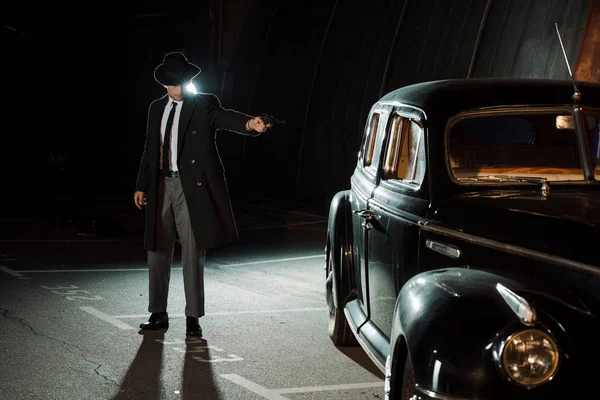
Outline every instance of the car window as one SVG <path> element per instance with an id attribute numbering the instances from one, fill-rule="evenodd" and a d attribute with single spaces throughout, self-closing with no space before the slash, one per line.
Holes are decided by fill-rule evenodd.
<path id="1" fill-rule="evenodd" d="M 545 179 L 549 181 L 578 181 L 585 180 L 581 163 L 574 117 L 569 109 L 559 110 L 547 110 L 525 110 L 521 112 L 501 111 L 475 115 L 469 115 L 452 124 L 448 130 L 448 161 L 453 177 L 463 183 L 476 183 L 482 181 L 486 183 L 513 181 L 517 179 Z M 598 132 L 598 122 L 595 116 L 588 122 Z"/>
<path id="2" fill-rule="evenodd" d="M 423 131 L 420 125 L 416 121 L 399 115 L 395 115 L 392 120 L 389 129 L 389 140 L 385 158 L 383 179 L 392 180 L 400 180 L 406 183 L 418 185 L 423 181 L 426 163 L 425 156 L 425 149 L 423 137 Z"/>
<path id="3" fill-rule="evenodd" d="M 363 142 L 361 146 L 361 151 L 359 157 L 362 161 L 364 167 L 370 166 L 372 164 L 376 141 L 380 115 L 379 113 L 373 113 L 370 118 L 369 122 L 366 126 L 365 132 L 363 136 Z"/>
<path id="4" fill-rule="evenodd" d="M 475 118 L 467 119 L 462 122 L 462 142 L 472 145 L 480 145 L 527 144 L 532 144 L 535 137 L 536 128 L 532 121 L 526 118 L 507 116 L 492 116 L 484 118 Z"/>

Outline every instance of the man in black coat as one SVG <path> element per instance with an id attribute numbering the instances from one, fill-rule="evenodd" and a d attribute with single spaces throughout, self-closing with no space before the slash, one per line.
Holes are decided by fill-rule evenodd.
<path id="1" fill-rule="evenodd" d="M 203 336 L 198 319 L 204 315 L 204 262 L 207 249 L 236 240 L 238 236 L 230 201 L 222 164 L 216 146 L 216 130 L 226 130 L 245 135 L 258 136 L 270 127 L 261 118 L 222 108 L 219 99 L 211 94 L 184 92 L 184 87 L 200 72 L 200 68 L 193 64 L 180 52 L 166 54 L 163 61 L 154 71 L 155 80 L 166 88 L 167 94 L 151 103 L 148 114 L 145 146 L 139 169 L 133 203 L 140 209 L 146 205 L 144 247 L 148 254 L 149 280 L 149 320 L 139 325 L 143 331 L 168 328 L 167 300 L 171 265 L 176 236 L 179 235 L 182 251 L 182 261 L 185 296 L 186 333 L 190 336 Z"/>

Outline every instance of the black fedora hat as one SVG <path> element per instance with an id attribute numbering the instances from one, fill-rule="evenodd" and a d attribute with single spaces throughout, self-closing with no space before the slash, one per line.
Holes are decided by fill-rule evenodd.
<path id="1" fill-rule="evenodd" d="M 189 62 L 182 52 L 170 52 L 164 56 L 163 63 L 156 67 L 154 73 L 155 80 L 159 83 L 165 85 L 171 85 L 175 86 L 187 82 L 200 73 L 201 69 L 197 66 Z"/>

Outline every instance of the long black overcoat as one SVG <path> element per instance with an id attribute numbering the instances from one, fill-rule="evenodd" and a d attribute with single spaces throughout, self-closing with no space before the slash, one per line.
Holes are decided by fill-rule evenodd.
<path id="1" fill-rule="evenodd" d="M 177 164 L 196 242 L 198 249 L 207 249 L 227 243 L 237 239 L 238 235 L 225 178 L 223 165 L 216 146 L 216 130 L 226 130 L 245 135 L 256 136 L 261 134 L 255 131 L 247 132 L 244 124 L 253 117 L 236 111 L 224 109 L 215 95 L 201 93 L 197 94 L 185 93 L 178 128 Z M 169 98 L 168 94 L 152 102 L 149 108 L 148 115 L 145 146 L 136 183 L 136 191 L 146 192 L 145 228 L 144 249 L 151 251 L 155 250 L 155 234 L 157 220 L 158 188 L 158 180 L 160 176 L 160 128 L 163 112 Z"/>

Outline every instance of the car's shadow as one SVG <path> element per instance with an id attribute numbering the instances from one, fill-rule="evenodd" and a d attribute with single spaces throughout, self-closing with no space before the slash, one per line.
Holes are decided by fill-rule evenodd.
<path id="1" fill-rule="evenodd" d="M 361 347 L 354 347 L 336 346 L 337 349 L 349 358 L 365 369 L 370 372 L 378 378 L 383 380 L 385 376 L 367 355 Z"/>

